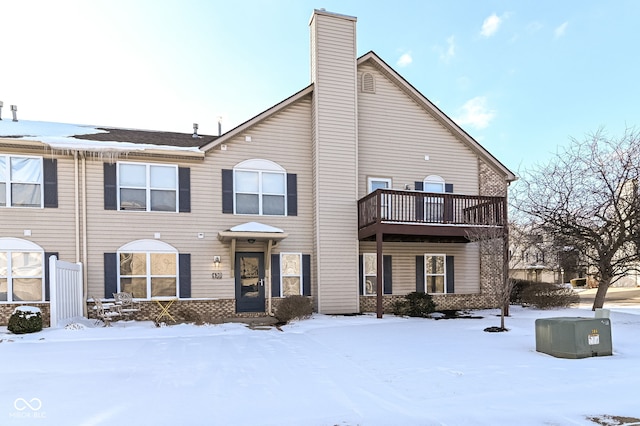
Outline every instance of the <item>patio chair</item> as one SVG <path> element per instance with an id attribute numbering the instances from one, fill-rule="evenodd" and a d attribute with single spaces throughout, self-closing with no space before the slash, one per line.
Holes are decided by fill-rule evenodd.
<path id="1" fill-rule="evenodd" d="M 119 292 L 117 293 L 113 293 L 115 303 L 119 308 L 119 312 L 123 315 L 128 317 L 136 312 L 140 311 L 139 303 L 133 300 L 133 294 L 126 292 Z"/>
<path id="2" fill-rule="evenodd" d="M 122 315 L 119 311 L 119 306 L 112 304 L 103 304 L 99 298 L 93 297 L 93 300 L 95 304 L 96 315 L 98 319 L 96 322 L 96 324 L 100 321 L 102 321 L 106 327 L 111 326 L 111 322 L 114 318 L 118 318 Z"/>

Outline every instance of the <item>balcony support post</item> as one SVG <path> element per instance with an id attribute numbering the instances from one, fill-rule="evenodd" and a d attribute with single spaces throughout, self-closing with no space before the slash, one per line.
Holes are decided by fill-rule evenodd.
<path id="1" fill-rule="evenodd" d="M 379 230 L 376 234 L 376 259 L 377 263 L 376 268 L 376 306 L 377 318 L 383 318 L 383 235 Z"/>

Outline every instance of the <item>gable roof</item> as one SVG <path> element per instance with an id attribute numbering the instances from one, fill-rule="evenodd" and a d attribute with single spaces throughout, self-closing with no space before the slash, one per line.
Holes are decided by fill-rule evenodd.
<path id="1" fill-rule="evenodd" d="M 470 148 L 474 152 L 486 161 L 494 166 L 505 175 L 505 179 L 509 182 L 517 180 L 515 174 L 511 171 L 449 117 L 436 106 L 425 96 L 406 80 L 383 60 L 372 50 L 357 59 L 358 65 L 368 62 L 372 64 L 411 98 L 427 111 L 430 115 Z"/>
<path id="2" fill-rule="evenodd" d="M 313 84 L 311 84 L 280 102 L 259 114 L 239 125 L 212 141 L 208 143 L 201 145 L 200 149 L 205 152 L 206 152 L 217 146 L 227 142 L 252 126 L 283 110 L 283 109 L 312 93 L 313 89 Z"/>

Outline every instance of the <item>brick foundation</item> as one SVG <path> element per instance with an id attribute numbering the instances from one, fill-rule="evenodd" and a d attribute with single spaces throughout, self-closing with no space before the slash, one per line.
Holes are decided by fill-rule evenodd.
<path id="1" fill-rule="evenodd" d="M 0 304 L 0 326 L 7 326 L 10 317 L 16 308 L 20 306 L 29 306 L 36 307 L 40 309 L 43 322 L 43 327 L 50 327 L 50 310 L 48 302 L 41 302 L 39 303 L 22 303 Z"/>

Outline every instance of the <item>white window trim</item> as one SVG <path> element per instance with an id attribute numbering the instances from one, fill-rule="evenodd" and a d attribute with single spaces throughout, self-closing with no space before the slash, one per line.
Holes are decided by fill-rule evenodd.
<path id="1" fill-rule="evenodd" d="M 284 292 L 283 282 L 285 277 L 299 277 L 300 288 L 299 289 L 299 295 L 304 295 L 303 288 L 303 270 L 304 266 L 303 261 L 303 257 L 302 253 L 296 252 L 281 252 L 280 255 L 280 284 L 279 282 L 280 288 L 280 293 L 281 297 L 285 297 Z M 297 255 L 299 258 L 299 262 L 300 268 L 299 275 L 288 275 L 290 274 L 285 275 L 283 269 L 283 255 Z"/>
<path id="2" fill-rule="evenodd" d="M 377 296 L 377 280 L 374 288 L 375 292 L 373 293 L 367 293 L 366 288 L 366 281 L 367 276 L 371 277 L 372 276 L 376 276 L 376 280 L 378 275 L 369 275 L 366 272 L 366 257 L 370 256 L 375 258 L 377 263 L 377 253 L 362 253 L 363 258 L 362 259 L 363 264 L 362 265 L 362 269 L 363 273 L 361 285 L 362 287 L 362 296 Z M 382 276 L 384 281 L 384 264 L 383 267 L 383 272 Z M 383 285 L 383 294 L 384 292 L 384 283 Z"/>
<path id="3" fill-rule="evenodd" d="M 367 189 L 368 193 L 369 193 L 373 192 L 372 187 L 373 182 L 386 182 L 388 185 L 386 189 L 391 189 L 392 187 L 392 179 L 390 178 L 376 177 L 368 177 L 367 180 Z"/>
<path id="4" fill-rule="evenodd" d="M 440 253 L 425 253 L 423 258 L 424 264 L 424 289 L 425 293 L 432 294 L 447 294 L 447 255 Z M 443 258 L 443 266 L 444 272 L 441 274 L 427 274 L 427 257 L 433 257 L 438 256 Z M 432 293 L 428 291 L 428 282 L 427 277 L 433 277 L 442 276 L 443 278 L 443 293 Z"/>
<path id="5" fill-rule="evenodd" d="M 5 157 L 5 180 L 0 181 L 5 183 L 5 194 L 1 195 L 0 196 L 4 196 L 5 200 L 5 206 L 0 206 L 0 208 L 44 208 L 44 174 L 43 157 L 24 155 L 0 154 L 0 157 Z M 24 206 L 14 206 L 11 197 L 11 187 L 13 183 L 35 183 L 33 182 L 27 182 L 13 181 L 11 178 L 11 158 L 23 158 L 39 160 L 40 166 L 40 179 L 38 183 L 40 188 L 40 207 Z"/>
<path id="6" fill-rule="evenodd" d="M 117 259 L 117 292 L 122 291 L 121 287 L 120 256 L 121 253 L 142 253 L 146 254 L 146 269 L 145 273 L 147 298 L 136 298 L 136 300 L 165 300 L 178 298 L 180 293 L 180 284 L 179 279 L 180 275 L 179 264 L 179 252 L 172 246 L 161 241 L 145 239 L 131 242 L 124 245 L 119 248 L 116 253 Z M 174 277 L 174 275 L 151 275 L 151 267 L 150 254 L 175 254 L 176 260 L 176 296 L 151 297 L 151 278 Z M 133 277 L 138 278 L 143 275 L 125 275 L 125 277 Z"/>
<path id="7" fill-rule="evenodd" d="M 233 206 L 235 215 L 246 216 L 274 216 L 276 217 L 287 216 L 288 207 L 287 202 L 288 187 L 287 186 L 287 175 L 286 170 L 276 163 L 269 160 L 259 159 L 252 159 L 241 162 L 233 168 Z M 240 192 L 236 190 L 236 171 L 258 173 L 258 192 Z M 283 194 L 263 192 L 263 173 L 280 174 L 283 176 Z M 237 194 L 249 194 L 258 196 L 258 213 L 237 213 L 238 204 L 237 199 Z M 283 196 L 284 202 L 284 209 L 283 214 L 267 214 L 263 213 L 263 195 L 268 195 Z"/>
<path id="8" fill-rule="evenodd" d="M 172 164 L 149 163 L 139 162 L 118 162 L 116 170 L 117 201 L 118 211 L 137 212 L 169 213 L 178 212 L 179 210 L 179 201 L 180 186 L 178 169 L 179 169 L 178 165 Z M 176 185 L 173 190 L 175 193 L 175 202 L 176 208 L 174 211 L 160 210 L 151 210 L 151 190 L 157 190 L 170 191 L 173 189 L 167 188 L 157 188 L 151 186 L 151 166 L 159 167 L 174 168 L 175 170 L 175 179 Z M 145 178 L 146 179 L 145 188 L 140 187 L 124 186 L 120 184 L 120 165 L 137 165 L 146 167 Z M 122 209 L 120 194 L 122 188 L 129 189 L 145 190 L 145 209 Z"/>
<path id="9" fill-rule="evenodd" d="M 0 304 L 13 303 L 37 303 L 45 301 L 45 262 L 46 262 L 44 249 L 31 241 L 9 237 L 5 238 L 0 238 L 0 252 L 7 253 L 7 277 L 2 276 L 7 279 L 7 301 L 0 301 Z M 28 252 L 37 252 L 42 254 L 42 263 L 41 267 L 42 275 L 40 276 L 41 284 L 41 289 L 42 299 L 35 301 L 31 300 L 27 301 L 13 301 L 12 269 L 12 259 L 11 254 L 16 252 L 21 253 Z"/>
<path id="10" fill-rule="evenodd" d="M 423 181 L 423 183 L 426 187 L 426 184 L 437 184 L 441 185 L 441 191 L 438 192 L 444 193 L 445 191 L 445 181 L 441 176 L 437 175 L 428 175 Z M 432 191 L 424 191 L 427 192 L 434 192 Z"/>

